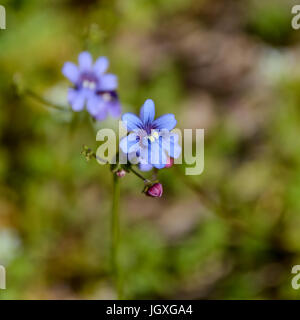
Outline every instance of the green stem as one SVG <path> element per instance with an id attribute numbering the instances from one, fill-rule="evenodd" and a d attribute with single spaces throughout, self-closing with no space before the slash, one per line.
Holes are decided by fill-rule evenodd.
<path id="1" fill-rule="evenodd" d="M 122 285 L 120 277 L 119 258 L 120 233 L 119 211 L 120 189 L 120 184 L 118 176 L 115 174 L 113 174 L 113 193 L 111 218 L 112 220 L 111 226 L 112 242 L 111 258 L 112 268 L 112 272 L 114 279 L 115 284 L 117 289 L 118 299 L 122 299 Z"/>
<path id="2" fill-rule="evenodd" d="M 137 177 L 141 179 L 145 182 L 146 182 L 149 180 L 144 177 L 134 169 L 133 169 L 131 166 L 130 171 L 136 175 Z"/>

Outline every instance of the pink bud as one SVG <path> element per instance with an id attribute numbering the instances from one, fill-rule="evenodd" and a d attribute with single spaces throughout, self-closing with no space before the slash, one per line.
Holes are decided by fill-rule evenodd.
<path id="1" fill-rule="evenodd" d="M 169 168 L 172 167 L 174 163 L 174 159 L 170 157 L 168 157 L 166 166 L 165 167 L 165 168 Z"/>
<path id="2" fill-rule="evenodd" d="M 117 176 L 121 178 L 125 176 L 126 174 L 125 170 L 122 169 L 116 172 L 116 174 Z"/>
<path id="3" fill-rule="evenodd" d="M 161 197 L 163 193 L 163 189 L 162 184 L 158 183 L 156 183 L 154 184 L 147 189 L 146 193 L 148 196 L 155 197 Z"/>

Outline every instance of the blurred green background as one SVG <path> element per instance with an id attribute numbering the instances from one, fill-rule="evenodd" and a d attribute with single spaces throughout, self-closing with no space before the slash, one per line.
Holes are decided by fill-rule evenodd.
<path id="1" fill-rule="evenodd" d="M 87 163 L 80 153 L 84 143 L 96 149 L 95 135 L 83 113 L 76 126 L 71 128 L 69 115 L 46 107 L 29 97 L 17 95 L 13 83 L 17 78 L 28 88 L 59 104 L 66 104 L 66 90 L 69 84 L 60 72 L 65 61 L 76 62 L 79 51 L 88 50 L 96 57 L 107 55 L 111 63 L 109 71 L 118 75 L 120 96 L 124 111 L 137 112 L 147 97 L 156 101 L 157 114 L 175 113 L 179 128 L 205 128 L 205 169 L 202 175 L 182 178 L 183 167 L 160 170 L 159 177 L 164 186 L 164 196 L 160 199 L 147 198 L 141 192 L 143 183 L 131 174 L 121 180 L 121 228 L 122 236 L 121 259 L 125 299 L 299 299 L 300 292 L 291 288 L 291 268 L 300 261 L 300 32 L 291 28 L 291 7 L 297 1 L 171 0 L 109 0 L 95 1 L 64 0 L 58 1 L 12 0 L 2 2 L 6 9 L 7 29 L 0 32 L 0 262 L 7 269 L 7 290 L 0 290 L 0 299 L 110 299 L 116 297 L 109 266 L 111 177 L 109 170 L 93 161 Z M 116 121 L 109 118 L 98 127 L 116 127 Z"/>

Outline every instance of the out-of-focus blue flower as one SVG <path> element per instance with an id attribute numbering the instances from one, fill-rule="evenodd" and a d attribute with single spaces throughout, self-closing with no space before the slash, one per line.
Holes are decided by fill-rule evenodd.
<path id="1" fill-rule="evenodd" d="M 155 120 L 155 107 L 154 103 L 151 99 L 145 100 L 145 102 L 140 111 L 140 117 L 139 117 L 132 113 L 126 113 L 122 116 L 122 120 L 127 129 L 130 133 L 120 141 L 120 147 L 123 152 L 128 155 L 129 161 L 136 164 L 138 163 L 141 170 L 146 171 L 151 170 L 154 165 L 155 168 L 162 169 L 167 165 L 169 157 L 178 158 L 181 152 L 181 148 L 178 143 L 179 138 L 177 134 L 170 132 L 175 127 L 177 122 L 173 114 L 166 114 L 160 117 Z"/>
<path id="2" fill-rule="evenodd" d="M 74 88 L 69 88 L 68 93 L 68 100 L 71 106 L 74 111 L 82 111 L 85 105 L 89 113 L 95 118 L 100 121 L 106 119 L 108 112 L 114 117 L 119 117 L 121 113 L 121 108 L 116 91 L 118 84 L 116 75 L 105 73 L 110 63 L 106 57 L 99 57 L 93 65 L 91 53 L 87 52 L 81 52 L 78 57 L 78 66 L 71 62 L 66 62 L 62 69 L 62 73 L 74 84 Z"/>

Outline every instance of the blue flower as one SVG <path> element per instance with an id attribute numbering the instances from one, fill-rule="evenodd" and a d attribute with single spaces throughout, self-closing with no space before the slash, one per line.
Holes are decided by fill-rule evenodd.
<path id="1" fill-rule="evenodd" d="M 82 111 L 85 105 L 89 113 L 95 118 L 100 121 L 106 119 L 108 112 L 114 117 L 120 117 L 121 109 L 116 90 L 118 85 L 116 75 L 105 73 L 110 63 L 106 57 L 99 57 L 93 65 L 93 63 L 91 54 L 87 52 L 83 52 L 79 54 L 78 59 L 79 66 L 77 66 L 71 62 L 66 62 L 62 69 L 62 73 L 73 83 L 74 87 L 68 89 L 68 100 L 74 112 L 75 111 Z"/>
<path id="2" fill-rule="evenodd" d="M 129 161 L 136 164 L 138 163 L 141 170 L 146 171 L 150 170 L 153 167 L 160 169 L 164 168 L 168 163 L 169 157 L 178 158 L 181 152 L 181 148 L 178 143 L 179 138 L 178 134 L 170 132 L 175 127 L 177 122 L 173 114 L 166 114 L 154 120 L 155 114 L 155 107 L 154 103 L 151 99 L 145 100 L 145 102 L 140 111 L 140 117 L 139 117 L 132 113 L 126 113 L 122 116 L 122 120 L 127 129 L 130 133 L 120 141 L 120 147 L 123 153 L 127 154 Z"/>

